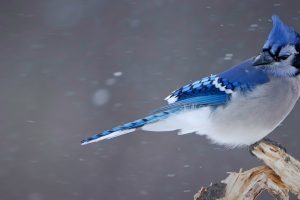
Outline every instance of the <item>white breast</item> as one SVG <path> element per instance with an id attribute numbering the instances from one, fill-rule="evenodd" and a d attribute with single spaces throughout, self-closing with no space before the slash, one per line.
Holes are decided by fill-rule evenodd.
<path id="1" fill-rule="evenodd" d="M 234 147 L 253 144 L 263 138 L 276 128 L 286 117 L 291 111 L 299 97 L 300 93 L 300 80 L 297 76 L 296 78 L 275 79 L 264 85 L 258 87 L 253 91 L 245 95 L 238 92 L 232 94 L 232 99 L 228 105 L 219 107 L 215 109 L 210 107 L 206 107 L 195 110 L 182 112 L 157 123 L 148 125 L 142 128 L 145 130 L 154 131 L 161 131 L 180 130 L 179 134 L 184 134 L 194 132 L 201 135 L 205 135 L 216 143 Z"/>
<path id="2" fill-rule="evenodd" d="M 211 118 L 213 122 L 214 126 L 211 127 L 213 131 L 209 135 L 209 137 L 217 142 L 235 146 L 252 144 L 263 138 L 276 128 L 286 117 L 291 111 L 299 97 L 300 92 L 299 88 L 300 82 L 298 76 L 297 78 L 275 79 L 269 83 L 258 87 L 252 92 L 246 95 L 239 93 L 233 94 L 231 103 L 225 107 L 220 107 L 213 113 Z"/>

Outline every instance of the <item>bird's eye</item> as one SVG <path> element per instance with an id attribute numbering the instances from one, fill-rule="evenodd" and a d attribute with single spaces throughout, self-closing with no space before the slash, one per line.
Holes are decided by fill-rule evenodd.
<path id="1" fill-rule="evenodd" d="M 279 58 L 277 59 L 281 60 L 285 60 L 290 56 L 288 55 L 281 55 L 277 57 Z"/>

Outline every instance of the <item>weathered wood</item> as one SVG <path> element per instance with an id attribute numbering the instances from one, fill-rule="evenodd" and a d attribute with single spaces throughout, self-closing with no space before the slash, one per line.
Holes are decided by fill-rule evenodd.
<path id="1" fill-rule="evenodd" d="M 279 176 L 276 175 L 273 170 L 268 167 L 269 166 L 263 166 L 257 167 L 250 170 L 244 172 L 232 173 L 224 180 L 220 182 L 225 185 L 222 192 L 215 190 L 212 192 L 208 193 L 213 185 L 207 188 L 203 187 L 197 194 L 194 199 L 197 200 L 220 199 L 221 200 L 239 200 L 237 199 L 251 200 L 255 199 L 262 192 L 266 190 L 278 199 L 285 200 L 289 198 L 288 192 L 288 188 L 283 184 Z M 215 195 L 221 193 L 224 195 Z"/>
<path id="2" fill-rule="evenodd" d="M 264 161 L 266 165 L 256 167 L 247 171 L 235 173 L 229 173 L 229 176 L 224 180 L 219 183 L 206 187 L 202 187 L 198 193 L 194 196 L 194 200 L 211 200 L 215 199 L 226 200 L 237 200 L 241 199 L 246 200 L 252 200 L 257 198 L 263 191 L 267 191 L 277 199 L 282 200 L 288 200 L 290 191 L 300 199 L 300 162 L 288 154 L 279 146 L 269 141 L 262 141 L 253 146 L 251 151 L 256 157 Z"/>
<path id="3" fill-rule="evenodd" d="M 264 161 L 266 165 L 267 165 L 280 177 L 282 181 L 289 189 L 292 193 L 296 195 L 299 200 L 300 198 L 300 162 L 287 153 L 282 149 L 270 143 L 266 142 L 261 142 L 256 145 L 252 151 L 253 154 L 258 158 Z"/>

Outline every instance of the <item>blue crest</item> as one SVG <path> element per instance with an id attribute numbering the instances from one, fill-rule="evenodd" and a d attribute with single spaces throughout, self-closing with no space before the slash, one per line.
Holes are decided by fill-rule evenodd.
<path id="1" fill-rule="evenodd" d="M 273 26 L 273 27 L 270 33 L 269 34 L 268 39 L 265 43 L 263 47 L 265 49 L 270 49 L 273 54 L 274 52 L 274 55 L 279 48 L 289 44 L 291 45 L 295 45 L 298 43 L 300 43 L 300 38 L 298 33 L 294 31 L 295 30 L 291 27 L 284 24 L 278 16 L 274 15 L 272 16 Z"/>

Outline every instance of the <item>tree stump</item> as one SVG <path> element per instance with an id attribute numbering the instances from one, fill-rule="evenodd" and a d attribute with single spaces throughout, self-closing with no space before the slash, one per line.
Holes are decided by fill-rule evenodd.
<path id="1" fill-rule="evenodd" d="M 229 176 L 225 179 L 218 183 L 213 184 L 207 187 L 202 187 L 198 193 L 194 195 L 194 200 L 213 200 L 217 199 L 224 200 L 251 200 L 255 199 L 264 191 L 266 191 L 273 195 L 276 199 L 283 200 L 289 200 L 289 192 L 290 192 L 296 195 L 299 200 L 300 198 L 300 162 L 287 153 L 283 148 L 267 140 L 262 140 L 262 141 L 254 145 L 251 150 L 252 154 L 264 161 L 265 165 L 259 166 L 243 172 L 242 171 L 238 172 L 229 173 Z"/>

